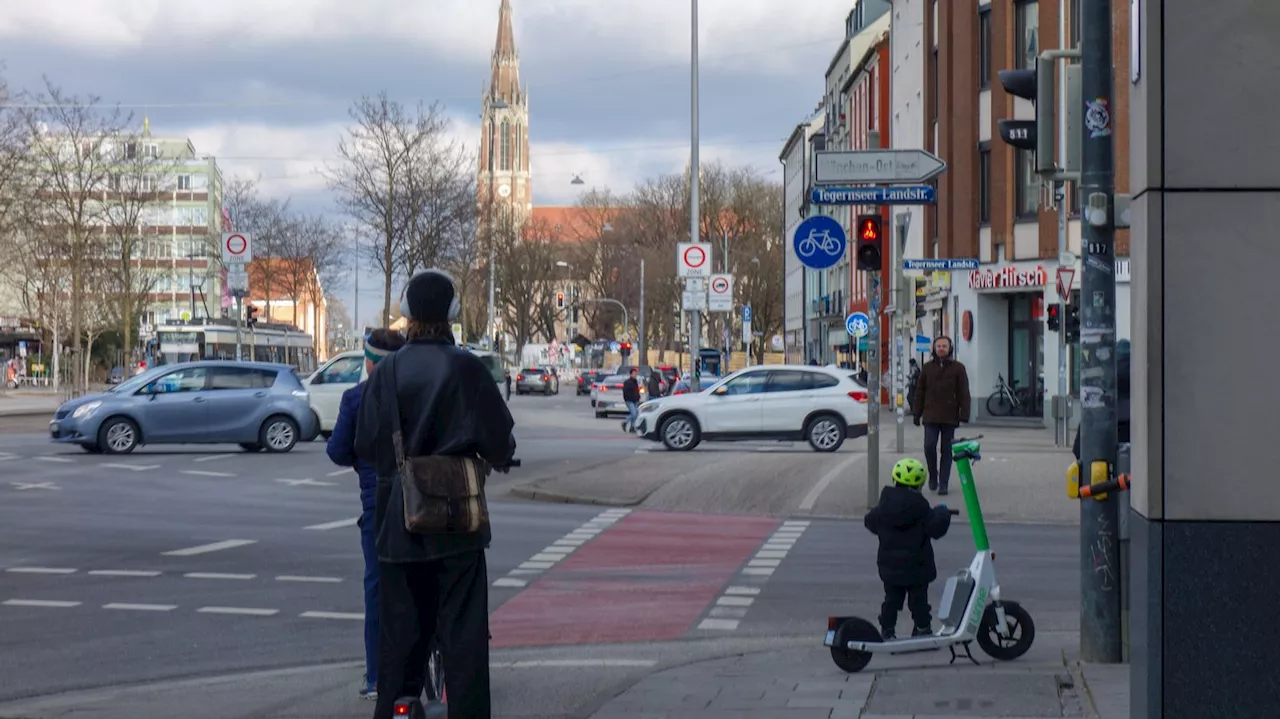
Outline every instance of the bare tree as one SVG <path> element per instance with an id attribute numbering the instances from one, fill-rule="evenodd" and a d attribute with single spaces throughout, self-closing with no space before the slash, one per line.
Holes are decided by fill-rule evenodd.
<path id="1" fill-rule="evenodd" d="M 463 326 L 463 337 L 459 341 L 467 341 L 483 334 L 482 328 L 487 320 L 487 252 L 482 252 L 482 248 L 488 240 L 481 230 L 482 218 L 488 219 L 494 216 L 492 202 L 483 207 L 477 206 L 474 193 L 474 178 L 466 191 L 458 196 L 459 205 L 457 219 L 443 253 L 441 265 L 451 273 L 455 280 L 462 307 L 460 321 Z"/>
<path id="2" fill-rule="evenodd" d="M 341 162 L 327 171 L 331 186 L 338 193 L 341 205 L 356 222 L 379 239 L 372 254 L 373 263 L 383 272 L 384 285 L 383 326 L 390 323 L 393 279 L 407 266 L 408 240 L 414 204 L 406 199 L 419 163 L 433 143 L 439 143 L 449 124 L 440 105 L 422 106 L 410 111 L 383 92 L 373 97 L 365 96 L 355 102 L 348 112 L 353 123 L 338 144 Z"/>
<path id="3" fill-rule="evenodd" d="M 343 249 L 341 245 L 341 229 L 319 215 L 294 218 L 294 231 L 288 235 L 277 263 L 281 271 L 280 286 L 293 305 L 293 325 L 300 327 L 299 309 L 305 300 L 312 308 L 312 326 L 319 328 L 321 311 L 325 303 L 324 287 L 336 283 L 343 274 Z M 324 338 L 317 331 L 313 336 L 313 349 L 319 353 Z"/>
<path id="4" fill-rule="evenodd" d="M 523 349 L 540 331 L 547 339 L 554 332 L 554 323 L 548 329 L 541 305 L 552 304 L 548 289 L 555 276 L 556 267 L 553 244 L 548 228 L 536 223 L 509 223 L 499 223 L 494 232 L 498 262 L 497 268 L 504 322 L 508 331 L 516 337 L 516 357 L 522 356 Z"/>
<path id="5" fill-rule="evenodd" d="M 735 221 L 731 234 L 734 244 L 729 269 L 735 276 L 735 290 L 740 304 L 751 306 L 753 311 L 752 328 L 762 336 L 751 343 L 751 350 L 759 362 L 763 362 L 769 338 L 782 329 L 784 306 L 784 242 L 780 232 L 783 222 L 782 185 L 767 181 L 745 168 L 734 172 L 731 181 L 733 191 L 730 209 Z"/>
<path id="6" fill-rule="evenodd" d="M 224 204 L 229 212 L 235 231 L 250 233 L 254 258 L 247 269 L 251 289 L 260 288 L 265 309 L 264 318 L 269 320 L 271 316 L 271 300 L 273 293 L 279 291 L 287 269 L 278 262 L 279 257 L 286 256 L 291 234 L 296 228 L 289 201 L 262 197 L 256 180 L 236 178 L 224 188 Z"/>
<path id="7" fill-rule="evenodd" d="M 687 177 L 680 175 L 669 175 L 642 182 L 636 189 L 632 198 L 633 211 L 629 216 L 635 227 L 631 230 L 640 245 L 653 254 L 646 276 L 646 330 L 656 342 L 650 343 L 660 348 L 660 357 L 665 357 L 665 352 L 676 348 L 681 339 L 681 332 L 678 323 L 684 282 L 676 276 L 676 245 L 688 237 L 689 222 Z"/>
<path id="8" fill-rule="evenodd" d="M 128 122 L 119 109 L 101 108 L 97 97 L 79 98 L 64 92 L 46 79 L 44 92 L 34 95 L 22 113 L 24 129 L 32 138 L 29 171 L 33 172 L 35 207 L 32 217 L 35 224 L 57 230 L 44 236 L 57 247 L 60 259 L 68 265 L 70 278 L 71 330 L 73 355 L 82 356 L 85 325 L 86 276 L 90 263 L 99 259 L 102 234 L 98 229 L 105 220 L 105 208 L 98 194 L 107 187 L 122 148 L 113 147 L 113 143 Z M 87 385 L 87 377 L 77 372 L 76 391 Z"/>
<path id="9" fill-rule="evenodd" d="M 345 302 L 335 295 L 329 294 L 325 295 L 326 334 L 326 347 L 331 354 L 351 348 L 351 335 L 353 331 L 358 331 Z"/>
<path id="10" fill-rule="evenodd" d="M 474 216 L 475 198 L 475 159 L 461 144 L 447 139 L 440 133 L 424 139 L 406 175 L 406 186 L 403 195 L 407 225 L 405 256 L 405 274 L 411 275 L 420 269 L 439 265 L 456 241 L 460 225 L 467 225 Z"/>

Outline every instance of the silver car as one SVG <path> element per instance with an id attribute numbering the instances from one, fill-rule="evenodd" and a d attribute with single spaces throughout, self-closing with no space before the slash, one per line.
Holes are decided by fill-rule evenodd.
<path id="1" fill-rule="evenodd" d="M 125 454 L 144 444 L 203 444 L 236 443 L 247 451 L 289 452 L 298 441 L 311 441 L 320 432 L 305 389 L 292 368 L 286 365 L 207 360 L 157 367 L 129 379 L 101 394 L 86 395 L 59 406 L 49 427 L 53 442 L 75 444 L 93 453 Z"/>

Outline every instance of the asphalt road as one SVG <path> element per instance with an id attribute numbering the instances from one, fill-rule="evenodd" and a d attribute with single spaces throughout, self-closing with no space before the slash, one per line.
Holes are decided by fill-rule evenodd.
<path id="1" fill-rule="evenodd" d="M 288 455 L 245 454 L 226 447 L 144 448 L 126 457 L 107 457 L 49 444 L 41 434 L 9 433 L 0 441 L 0 716 L 141 717 L 182 710 L 186 716 L 361 716 L 369 707 L 354 698 L 361 648 L 361 560 L 354 520 L 359 508 L 354 474 L 329 465 L 320 442 L 300 446 Z M 489 556 L 495 694 L 499 716 L 582 716 L 641 677 L 673 663 L 749 650 L 818 643 L 829 614 L 875 615 L 882 595 L 874 568 L 875 540 L 855 521 L 578 506 L 502 499 L 504 488 L 529 478 L 598 467 L 603 476 L 614 461 L 647 459 L 638 441 L 622 433 L 616 421 L 594 420 L 584 397 L 514 398 L 522 467 L 491 486 L 495 538 Z M 993 525 L 990 531 L 1006 598 L 1020 600 L 1034 613 L 1043 642 L 1073 633 L 1077 625 L 1078 553 L 1075 528 L 1037 525 Z M 943 578 L 966 564 L 973 551 L 967 525 L 959 524 L 936 547 Z M 309 700 L 326 702 L 332 714 L 306 713 Z M 689 454 L 688 462 L 714 462 L 715 453 Z M 242 680 L 213 679 L 228 674 L 265 672 Z M 190 696 L 203 697 L 198 708 L 181 705 Z"/>

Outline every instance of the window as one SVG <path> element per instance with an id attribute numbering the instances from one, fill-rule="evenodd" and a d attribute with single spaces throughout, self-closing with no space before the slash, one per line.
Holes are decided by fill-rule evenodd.
<path id="1" fill-rule="evenodd" d="M 125 150 L 124 155 L 125 159 L 136 159 L 138 155 L 138 147 L 137 143 L 130 142 L 125 144 Z"/>
<path id="2" fill-rule="evenodd" d="M 356 384 L 360 382 L 364 363 L 364 357 L 347 357 L 335 360 L 328 365 L 318 374 L 313 382 L 315 384 Z"/>
<path id="3" fill-rule="evenodd" d="M 159 152 L 158 145 L 154 144 L 149 144 L 145 146 L 145 157 L 151 159 L 155 159 L 159 157 Z"/>
<path id="4" fill-rule="evenodd" d="M 152 392 L 159 394 L 168 393 L 202 391 L 205 387 L 206 370 L 202 367 L 195 367 L 178 370 L 167 374 L 157 380 L 153 386 Z"/>
<path id="5" fill-rule="evenodd" d="M 108 176 L 108 189 L 111 191 L 119 192 L 122 186 L 120 174 L 114 173 Z"/>
<path id="6" fill-rule="evenodd" d="M 940 83 L 939 72 L 939 52 L 937 47 L 935 46 L 931 53 L 930 62 L 930 97 L 932 121 L 937 124 L 939 116 L 939 87 Z M 935 146 L 934 151 L 938 150 Z"/>
<path id="7" fill-rule="evenodd" d="M 506 119 L 501 123 L 500 146 L 500 170 L 511 170 L 511 129 L 510 124 Z"/>
<path id="8" fill-rule="evenodd" d="M 751 372 L 736 377 L 721 385 L 722 394 L 730 395 L 742 395 L 763 393 L 768 372 Z"/>
<path id="9" fill-rule="evenodd" d="M 1038 0 L 1027 0 L 1016 4 L 1016 25 L 1017 31 L 1015 57 L 1018 69 L 1034 69 L 1039 52 L 1038 31 Z"/>
<path id="10" fill-rule="evenodd" d="M 1081 10 L 1080 0 L 1069 0 L 1068 18 L 1069 22 L 1068 37 L 1070 38 L 1072 47 L 1079 47 L 1082 39 Z M 1080 62 L 1077 58 L 1071 62 Z"/>
<path id="11" fill-rule="evenodd" d="M 518 171 L 523 170 L 522 158 L 523 134 L 523 126 L 517 121 L 515 132 L 514 151 L 515 162 L 514 160 L 514 169 Z"/>
<path id="12" fill-rule="evenodd" d="M 979 11 L 978 26 L 978 37 L 979 59 L 978 65 L 979 81 L 979 89 L 989 89 L 990 83 L 992 56 L 991 39 L 991 20 L 990 5 Z"/>
<path id="13" fill-rule="evenodd" d="M 154 176 L 142 176 L 140 188 L 142 192 L 152 192 L 156 190 L 156 180 Z"/>
<path id="14" fill-rule="evenodd" d="M 766 390 L 770 393 L 801 391 L 809 391 L 813 388 L 812 374 L 798 371 L 775 371 L 770 374 Z"/>
<path id="15" fill-rule="evenodd" d="M 1016 168 L 1016 202 L 1015 207 L 1017 220 L 1029 220 L 1038 218 L 1038 209 L 1040 189 L 1040 180 L 1035 171 L 1035 157 L 1033 151 L 1023 150 L 1018 150 L 1015 158 Z"/>
<path id="16" fill-rule="evenodd" d="M 991 220 L 991 194 L 990 190 L 991 174 L 991 153 L 989 143 L 979 143 L 978 173 L 979 177 L 978 197 L 979 201 L 979 223 L 983 225 L 989 224 Z"/>
<path id="17" fill-rule="evenodd" d="M 238 367 L 214 367 L 210 373 L 208 390 L 240 390 L 263 389 L 273 385 L 277 373 L 273 371 Z"/>
<path id="18" fill-rule="evenodd" d="M 491 173 L 494 169 L 495 165 L 496 128 L 495 121 L 491 120 L 489 125 L 488 150 L 488 168 Z"/>
<path id="19" fill-rule="evenodd" d="M 812 389 L 825 389 L 838 386 L 840 382 L 835 378 L 825 374 L 813 373 L 808 373 L 807 377 L 812 386 Z"/>
<path id="20" fill-rule="evenodd" d="M 180 175 L 177 179 L 177 189 L 181 191 L 190 191 L 192 187 L 192 177 L 189 175 Z"/>

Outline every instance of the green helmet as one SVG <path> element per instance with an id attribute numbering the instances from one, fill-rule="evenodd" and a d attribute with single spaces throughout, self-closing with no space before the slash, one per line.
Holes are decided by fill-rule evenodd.
<path id="1" fill-rule="evenodd" d="M 926 469 L 920 461 L 914 458 L 905 458 L 898 461 L 894 466 L 892 472 L 892 477 L 895 483 L 914 488 L 922 486 L 925 482 L 927 476 Z"/>

